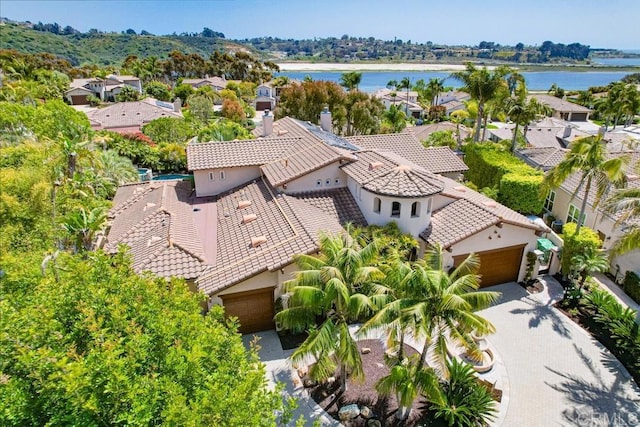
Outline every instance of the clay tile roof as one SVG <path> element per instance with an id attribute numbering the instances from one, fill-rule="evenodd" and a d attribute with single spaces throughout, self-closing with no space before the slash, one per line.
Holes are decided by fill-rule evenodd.
<path id="1" fill-rule="evenodd" d="M 355 159 L 351 156 L 344 155 L 337 150 L 319 141 L 313 142 L 306 142 L 303 140 L 282 154 L 282 157 L 270 163 L 265 165 L 261 168 L 265 176 L 272 186 L 279 186 L 290 181 L 342 159 Z"/>
<path id="2" fill-rule="evenodd" d="M 425 148 L 413 134 L 409 133 L 402 133 L 398 134 L 372 135 L 364 135 L 344 138 L 350 142 L 365 150 L 389 151 L 394 153 L 433 173 L 441 174 L 466 171 L 468 168 L 460 158 L 448 147 L 439 147 Z"/>
<path id="3" fill-rule="evenodd" d="M 409 126 L 403 132 L 411 134 L 419 141 L 425 141 L 432 133 L 442 131 L 451 131 L 455 137 L 458 128 L 456 124 L 451 122 L 441 122 L 418 126 Z M 470 135 L 470 131 L 465 125 L 460 125 L 459 128 L 460 132 L 460 136 L 463 140 Z"/>
<path id="4" fill-rule="evenodd" d="M 188 169 L 192 171 L 208 169 L 255 165 L 262 165 L 273 161 L 279 158 L 286 149 L 297 142 L 298 138 L 281 138 L 283 139 L 265 140 L 248 140 L 198 143 L 193 142 L 187 145 L 187 157 Z"/>
<path id="5" fill-rule="evenodd" d="M 342 166 L 342 170 L 367 190 L 377 194 L 401 197 L 422 197 L 441 192 L 444 187 L 439 177 L 391 153 L 380 153 L 372 151 L 357 152 L 358 161 Z M 381 162 L 383 166 L 371 168 L 371 163 Z"/>
<path id="6" fill-rule="evenodd" d="M 455 201 L 436 211 L 434 211 L 431 217 L 431 223 L 428 228 L 421 233 L 420 237 L 431 244 L 439 243 L 446 248 L 476 233 L 501 222 L 500 218 L 485 207 L 480 206 L 464 199 L 460 199 Z"/>
<path id="7" fill-rule="evenodd" d="M 344 225 L 351 223 L 357 226 L 366 226 L 367 222 L 364 216 L 360 210 L 355 200 L 347 188 L 338 188 L 329 190 L 300 193 L 294 195 L 295 198 L 302 200 L 328 214 L 333 218 L 337 218 L 340 224 Z"/>
<path id="8" fill-rule="evenodd" d="M 218 235 L 216 265 L 208 268 L 197 280 L 198 289 L 208 294 L 215 293 L 264 271 L 273 271 L 291 263 L 294 255 L 314 253 L 319 249 L 319 232 L 324 231 L 335 233 L 343 230 L 337 217 L 305 200 L 285 195 L 275 196 L 261 179 L 220 196 L 217 202 L 218 222 Z M 244 211 L 236 209 L 238 198 L 248 199 L 252 201 L 251 210 L 257 214 L 257 219 L 248 223 L 242 223 Z M 267 241 L 256 247 L 252 246 L 251 239 L 263 235 Z"/>
<path id="9" fill-rule="evenodd" d="M 114 198 L 114 206 L 109 213 L 112 221 L 105 248 L 107 252 L 115 253 L 120 243 L 129 246 L 134 270 L 139 272 L 148 270 L 161 277 L 175 276 L 190 279 L 198 277 L 206 264 L 203 248 L 195 228 L 192 217 L 192 208 L 190 204 L 191 183 L 183 181 L 166 181 L 141 184 L 134 184 L 120 187 Z"/>
<path id="10" fill-rule="evenodd" d="M 554 147 L 532 147 L 516 151 L 516 155 L 525 161 L 525 162 L 533 167 L 546 171 L 554 167 L 563 160 L 568 150 Z"/>
<path id="11" fill-rule="evenodd" d="M 535 98 L 540 102 L 547 105 L 553 109 L 557 111 L 564 112 L 574 112 L 581 113 L 590 112 L 590 109 L 574 103 L 556 97 L 551 95 L 542 94 L 529 95 Z"/>
<path id="12" fill-rule="evenodd" d="M 90 121 L 98 122 L 104 128 L 111 128 L 140 126 L 156 119 L 163 117 L 170 117 L 181 118 L 182 114 L 173 110 L 173 106 L 169 108 L 170 103 L 163 103 L 148 97 L 146 100 L 131 102 L 119 102 L 106 107 L 90 111 L 87 115 Z"/>

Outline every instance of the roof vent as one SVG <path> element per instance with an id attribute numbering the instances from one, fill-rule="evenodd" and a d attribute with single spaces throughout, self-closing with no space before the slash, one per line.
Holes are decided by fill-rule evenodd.
<path id="1" fill-rule="evenodd" d="M 281 136 L 286 134 L 289 132 L 286 130 L 278 130 L 277 133 L 278 136 Z"/>
<path id="2" fill-rule="evenodd" d="M 239 209 L 243 209 L 248 207 L 251 206 L 252 202 L 248 200 L 239 200 L 238 203 L 237 208 Z"/>
<path id="3" fill-rule="evenodd" d="M 242 219 L 242 223 L 245 224 L 249 223 L 256 220 L 257 219 L 257 215 L 252 213 L 253 214 L 249 214 L 243 215 Z"/>
<path id="4" fill-rule="evenodd" d="M 148 202 L 145 206 L 144 211 L 147 211 L 145 210 L 150 209 L 156 206 L 156 204 L 151 202 Z"/>
<path id="5" fill-rule="evenodd" d="M 497 207 L 497 203 L 495 201 L 491 200 L 487 201 L 486 201 L 482 204 L 485 204 L 483 205 L 489 208 L 495 208 Z"/>
<path id="6" fill-rule="evenodd" d="M 147 247 L 150 247 L 151 245 L 156 243 L 162 240 L 162 238 L 158 236 L 153 236 L 148 240 L 147 245 Z"/>
<path id="7" fill-rule="evenodd" d="M 267 240 L 266 236 L 263 235 L 263 236 L 252 237 L 251 240 L 251 246 L 255 248 L 267 242 Z"/>
<path id="8" fill-rule="evenodd" d="M 282 160 L 282 163 L 285 168 L 288 167 L 288 158 L 286 158 Z"/>
<path id="9" fill-rule="evenodd" d="M 396 171 L 410 171 L 411 169 L 412 168 L 408 165 L 400 165 L 395 168 Z"/>
<path id="10" fill-rule="evenodd" d="M 369 170 L 375 170 L 379 168 L 384 166 L 384 164 L 382 162 L 378 161 L 374 161 L 369 164 Z"/>
<path id="11" fill-rule="evenodd" d="M 466 192 L 467 190 L 468 189 L 464 186 L 457 186 L 453 188 L 455 189 L 454 190 L 458 191 L 459 192 Z"/>

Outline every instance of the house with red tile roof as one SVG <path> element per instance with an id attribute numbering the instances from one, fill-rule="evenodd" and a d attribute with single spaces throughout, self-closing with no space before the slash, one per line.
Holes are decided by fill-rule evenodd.
<path id="1" fill-rule="evenodd" d="M 209 304 L 223 304 L 227 314 L 239 318 L 241 333 L 273 328 L 274 302 L 282 293 L 282 284 L 297 270 L 292 258 L 297 254 L 318 253 L 320 233 L 340 233 L 348 222 L 357 225 L 397 223 L 402 231 L 412 234 L 420 243 L 419 256 L 431 245 L 438 243 L 446 249 L 448 267 L 453 267 L 472 251 L 481 257 L 482 286 L 523 279 L 526 268 L 526 254 L 536 249 L 537 239 L 547 228 L 464 186 L 448 176 L 456 176 L 467 168 L 452 151 L 424 149 L 418 142 L 408 149 L 402 142 L 410 142 L 411 135 L 380 135 L 367 137 L 341 138 L 321 127 L 290 118 L 275 121 L 269 113 L 251 141 L 192 143 L 187 148 L 188 166 L 194 173 L 195 188 L 191 189 L 185 182 L 156 182 L 135 184 L 119 188 L 111 214 L 111 230 L 107 237 L 107 248 L 112 251 L 120 244 L 129 245 L 137 272 L 148 271 L 165 277 L 173 275 L 187 279 L 192 287 L 209 295 Z"/>
<path id="2" fill-rule="evenodd" d="M 144 100 L 129 102 L 120 102 L 86 112 L 93 129 L 104 129 L 122 133 L 130 133 L 140 131 L 144 125 L 156 119 L 164 117 L 172 117 L 179 118 L 183 117 L 180 107 L 179 101 L 173 104 L 169 102 L 160 101 L 153 98 L 145 98 Z"/>

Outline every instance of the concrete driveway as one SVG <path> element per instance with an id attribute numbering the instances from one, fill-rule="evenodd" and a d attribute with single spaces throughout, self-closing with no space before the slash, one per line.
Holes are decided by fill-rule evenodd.
<path id="1" fill-rule="evenodd" d="M 506 426 L 640 426 L 640 391 L 624 368 L 610 352 L 558 310 L 552 307 L 553 302 L 562 296 L 562 288 L 553 278 L 546 277 L 547 286 L 543 293 L 531 295 L 515 283 L 511 283 L 488 288 L 503 293 L 499 303 L 481 312 L 485 317 L 494 323 L 498 332 L 489 338 L 504 364 L 509 380 L 509 400 L 506 414 L 499 424 Z"/>

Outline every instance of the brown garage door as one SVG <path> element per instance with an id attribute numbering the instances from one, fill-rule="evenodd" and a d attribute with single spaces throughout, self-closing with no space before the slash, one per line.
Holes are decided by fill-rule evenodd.
<path id="1" fill-rule="evenodd" d="M 87 98 L 89 97 L 86 95 L 71 95 L 72 105 L 87 105 L 90 103 Z"/>
<path id="2" fill-rule="evenodd" d="M 226 315 L 237 317 L 240 324 L 239 330 L 242 334 L 247 333 L 271 329 L 274 327 L 273 323 L 274 311 L 273 288 L 257 290 L 221 295 Z"/>
<path id="3" fill-rule="evenodd" d="M 480 287 L 485 287 L 513 281 L 517 281 L 521 263 L 523 252 L 525 245 L 520 245 L 488 251 L 478 253 L 480 260 L 480 268 L 479 273 L 482 277 Z M 454 256 L 454 265 L 459 265 L 469 254 Z"/>
<path id="4" fill-rule="evenodd" d="M 265 110 L 271 110 L 271 102 L 267 101 L 263 101 L 261 102 L 257 102 L 256 105 L 256 111 L 261 112 Z"/>

